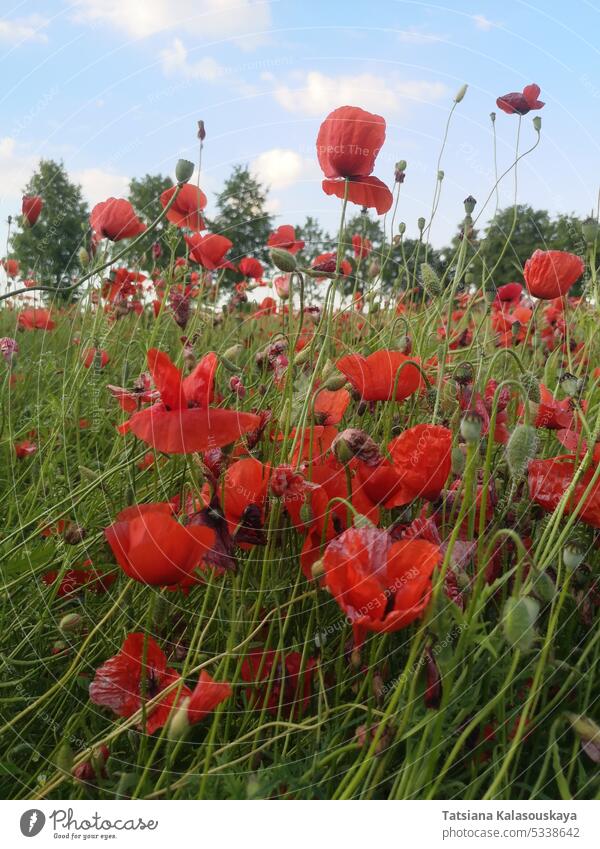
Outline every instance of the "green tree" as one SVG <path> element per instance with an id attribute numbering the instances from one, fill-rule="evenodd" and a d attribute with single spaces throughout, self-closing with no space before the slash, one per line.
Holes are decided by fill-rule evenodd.
<path id="1" fill-rule="evenodd" d="M 168 177 L 160 174 L 147 174 L 141 178 L 133 178 L 129 185 L 129 199 L 139 216 L 148 225 L 159 216 L 163 209 L 159 196 L 166 190 L 174 185 L 172 180 Z M 137 255 L 139 260 L 146 254 L 147 262 L 152 262 L 150 254 L 151 248 L 155 242 L 159 242 L 164 255 L 169 251 L 164 237 L 170 223 L 164 218 L 154 231 L 150 233 L 142 239 L 137 249 Z M 183 240 L 181 240 L 181 253 L 185 252 Z"/>
<path id="2" fill-rule="evenodd" d="M 273 228 L 272 219 L 266 208 L 267 192 L 261 184 L 251 173 L 247 165 L 236 165 L 221 191 L 216 198 L 217 216 L 210 224 L 212 230 L 225 236 L 234 243 L 230 255 L 233 260 L 249 254 L 266 261 L 268 257 L 268 251 L 266 247 L 268 237 Z"/>
<path id="3" fill-rule="evenodd" d="M 308 265 L 314 257 L 332 249 L 332 241 L 330 236 L 321 226 L 317 220 L 311 216 L 307 216 L 304 223 L 300 226 L 295 228 L 296 238 L 305 242 L 304 248 L 299 252 L 298 257 L 299 264 Z"/>
<path id="4" fill-rule="evenodd" d="M 45 204 L 37 223 L 32 227 L 22 226 L 13 235 L 11 241 L 11 253 L 21 264 L 22 273 L 35 278 L 38 283 L 60 288 L 68 286 L 80 268 L 78 251 L 86 242 L 89 220 L 89 209 L 82 197 L 81 186 L 70 181 L 63 163 L 50 160 L 41 160 L 38 169 L 32 176 L 24 190 L 24 194 L 41 196 Z"/>

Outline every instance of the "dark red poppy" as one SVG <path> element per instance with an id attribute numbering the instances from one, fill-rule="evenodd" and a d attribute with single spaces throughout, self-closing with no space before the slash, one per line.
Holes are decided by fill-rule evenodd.
<path id="1" fill-rule="evenodd" d="M 585 271 L 585 264 L 582 258 L 569 252 L 556 250 L 542 251 L 537 249 L 525 263 L 523 274 L 529 293 L 536 298 L 551 300 L 563 296 Z"/>
<path id="2" fill-rule="evenodd" d="M 39 195 L 31 196 L 25 195 L 22 200 L 22 214 L 28 225 L 31 227 L 36 223 L 41 213 L 44 204 L 43 200 Z"/>
<path id="3" fill-rule="evenodd" d="M 533 110 L 539 110 L 546 104 L 538 100 L 541 90 L 539 86 L 534 83 L 524 87 L 523 92 L 512 92 L 498 98 L 496 102 L 499 109 L 508 114 L 515 114 L 524 115 Z"/>
<path id="4" fill-rule="evenodd" d="M 199 233 L 194 233 L 190 236 L 186 236 L 186 241 L 190 249 L 189 259 L 199 264 L 208 270 L 213 270 L 224 267 L 233 267 L 225 259 L 225 255 L 234 244 L 224 236 L 217 234 L 208 234 L 202 237 Z"/>
<path id="5" fill-rule="evenodd" d="M 104 349 L 88 348 L 82 352 L 83 366 L 88 369 L 94 364 L 95 367 L 104 368 L 110 360 L 108 353 Z"/>
<path id="6" fill-rule="evenodd" d="M 246 689 L 246 695 L 250 703 L 258 709 L 265 707 L 273 714 L 277 713 L 280 707 L 283 716 L 300 715 L 308 706 L 312 693 L 312 681 L 317 660 L 307 657 L 302 670 L 302 653 L 293 651 L 284 655 L 272 650 L 255 650 L 248 654 L 242 663 L 241 676 L 244 681 L 254 685 Z"/>
<path id="7" fill-rule="evenodd" d="M 210 352 L 200 361 L 191 374 L 183 379 L 180 371 L 172 362 L 167 354 L 152 348 L 148 353 L 148 366 L 160 395 L 160 402 L 133 415 L 120 429 L 123 434 L 130 430 L 141 440 L 153 446 L 156 450 L 171 454 L 184 454 L 204 451 L 233 443 L 243 434 L 254 430 L 260 425 L 260 417 L 250 413 L 207 406 L 213 399 L 214 374 L 218 363 L 216 354 Z"/>
<path id="8" fill-rule="evenodd" d="M 98 240 L 106 238 L 114 242 L 140 235 L 146 230 L 146 226 L 137 216 L 130 202 L 124 199 L 118 199 L 111 197 L 105 201 L 98 204 L 94 207 L 90 216 L 90 225 L 94 233 L 94 238 Z"/>
<path id="9" fill-rule="evenodd" d="M 355 259 L 363 259 L 369 256 L 373 248 L 371 241 L 365 237 L 355 233 L 352 237 L 352 243 Z"/>
<path id="10" fill-rule="evenodd" d="M 18 326 L 28 330 L 53 330 L 56 326 L 56 322 L 52 319 L 50 310 L 43 308 L 31 308 L 20 311 L 18 318 Z"/>
<path id="11" fill-rule="evenodd" d="M 334 252 L 327 252 L 316 257 L 311 261 L 311 266 L 314 271 L 323 272 L 324 276 L 334 276 L 337 265 L 337 254 Z M 351 274 L 352 268 L 348 260 L 342 259 L 340 263 L 339 272 L 343 276 L 347 276 Z"/>
<path id="12" fill-rule="evenodd" d="M 512 282 L 500 286 L 497 288 L 496 297 L 496 301 L 502 303 L 519 301 L 523 291 L 523 286 L 516 282 Z"/>
<path id="13" fill-rule="evenodd" d="M 187 183 L 181 187 L 174 202 L 169 209 L 166 216 L 168 220 L 181 228 L 186 228 L 196 231 L 204 230 L 206 226 L 201 214 L 207 204 L 207 199 L 205 195 L 197 186 Z M 175 186 L 163 191 L 160 197 L 161 205 L 165 208 L 177 190 Z"/>
<path id="14" fill-rule="evenodd" d="M 324 555 L 325 583 L 352 623 L 356 645 L 362 645 L 366 631 L 388 632 L 404 628 L 422 615 L 431 598 L 431 577 L 441 558 L 439 547 L 423 540 L 403 540 L 394 544 L 386 531 L 372 528 L 350 528 L 328 544 Z"/>
<path id="15" fill-rule="evenodd" d="M 146 732 L 152 734 L 166 724 L 173 709 L 179 705 L 186 698 L 191 696 L 191 691 L 183 682 L 178 672 L 172 668 L 168 668 L 166 656 L 154 640 L 142 633 L 132 633 L 127 636 L 118 654 L 110 658 L 98 668 L 89 689 L 90 699 L 94 704 L 111 709 L 117 716 L 130 717 L 141 708 L 143 703 L 157 696 L 169 685 L 179 681 L 181 686 L 176 686 L 150 710 L 146 717 Z"/>
<path id="16" fill-rule="evenodd" d="M 322 184 L 324 193 L 342 198 L 347 194 L 348 200 L 364 207 L 375 208 L 379 214 L 387 212 L 393 203 L 393 197 L 387 186 L 379 179 L 371 176 L 377 156 L 385 140 L 386 123 L 382 117 L 353 106 L 343 106 L 330 113 L 321 125 L 317 139 L 317 152 L 319 163 L 326 177 Z"/>
<path id="17" fill-rule="evenodd" d="M 256 259 L 249 257 L 244 257 L 238 264 L 238 269 L 240 273 L 246 277 L 256 280 L 260 280 L 264 273 L 264 269 L 261 263 Z"/>
<path id="18" fill-rule="evenodd" d="M 190 578 L 195 569 L 200 566 L 207 551 L 213 544 L 214 534 L 210 529 L 198 526 L 183 526 L 172 517 L 171 505 L 161 503 L 135 506 L 119 514 L 115 522 L 103 532 L 119 565 L 129 577 L 146 584 L 165 586 L 175 585 Z"/>
<path id="19" fill-rule="evenodd" d="M 402 400 L 410 396 L 422 386 L 422 378 L 419 370 L 414 363 L 418 361 L 397 351 L 389 350 L 379 350 L 366 357 L 358 354 L 350 354 L 338 360 L 337 367 L 346 377 L 364 401 Z"/>
<path id="20" fill-rule="evenodd" d="M 269 235 L 267 243 L 268 247 L 274 247 L 286 250 L 290 253 L 295 254 L 301 250 L 305 246 L 305 242 L 301 240 L 296 240 L 294 227 L 291 225 L 280 225 L 274 232 Z"/>

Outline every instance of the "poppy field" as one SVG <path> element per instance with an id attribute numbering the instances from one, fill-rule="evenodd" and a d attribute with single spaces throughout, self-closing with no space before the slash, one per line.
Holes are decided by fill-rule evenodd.
<path id="1" fill-rule="evenodd" d="M 535 84 L 497 98 L 494 122 L 517 137 L 516 155 L 492 185 L 476 185 L 464 202 L 458 239 L 444 263 L 432 260 L 428 239 L 444 177 L 439 170 L 430 218 L 421 220 L 409 245 L 402 217 L 402 192 L 411 168 L 401 160 L 387 176 L 377 159 L 386 142 L 386 118 L 349 104 L 324 115 L 313 147 L 327 201 L 339 209 L 339 233 L 323 253 L 289 223 L 274 225 L 266 241 L 243 255 L 226 229 L 207 226 L 201 162 L 179 161 L 153 222 L 124 198 L 98 198 L 81 239 L 77 271 L 53 283 L 6 251 L 0 295 L 2 673 L 0 677 L 0 787 L 6 799 L 593 799 L 600 793 L 598 720 L 600 465 L 600 362 L 597 213 L 582 223 L 577 252 L 540 243 L 511 279 L 498 272 L 513 233 L 491 254 L 476 234 L 478 215 L 491 215 L 497 183 L 515 181 L 523 156 L 533 156 L 541 134 L 541 89 Z M 44 193 L 24 196 L 18 224 L 29 239 L 44 222 Z M 346 222 L 358 210 L 379 220 L 385 238 L 379 245 Z M 211 157 L 210 136 L 198 122 L 199 157 Z M 466 85 L 454 96 L 445 132 L 466 94 Z"/>

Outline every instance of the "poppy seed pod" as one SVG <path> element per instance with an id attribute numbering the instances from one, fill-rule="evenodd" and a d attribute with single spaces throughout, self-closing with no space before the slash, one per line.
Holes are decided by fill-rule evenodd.
<path id="1" fill-rule="evenodd" d="M 578 396 L 581 392 L 583 388 L 583 381 L 572 374 L 566 371 L 560 378 L 559 382 L 562 390 L 567 396 L 572 397 Z"/>
<path id="2" fill-rule="evenodd" d="M 424 229 L 426 224 L 426 221 L 424 217 L 419 217 L 417 223 L 418 228 L 421 233 Z"/>
<path id="3" fill-rule="evenodd" d="M 400 222 L 398 226 L 398 231 L 401 236 L 406 232 L 406 223 L 404 222 Z"/>
<path id="4" fill-rule="evenodd" d="M 540 607 L 539 602 L 533 598 L 529 597 L 516 598 L 510 597 L 506 602 L 503 610 L 502 625 L 504 634 L 508 643 L 514 648 L 525 652 L 532 648 L 537 636 L 535 626 Z"/>
<path id="5" fill-rule="evenodd" d="M 464 201 L 464 208 L 467 215 L 471 215 L 473 212 L 477 202 L 475 198 L 470 194 Z"/>
<path id="6" fill-rule="evenodd" d="M 347 428 L 334 438 L 332 445 L 332 449 L 340 463 L 347 463 L 355 457 L 361 460 L 368 466 L 375 466 L 382 460 L 381 455 L 378 447 L 372 438 L 365 432 L 355 428 Z"/>
<path id="7" fill-rule="evenodd" d="M 464 98 L 468 88 L 468 84 L 463 84 L 459 89 L 456 94 L 453 101 L 457 104 L 461 102 Z"/>
<path id="8" fill-rule="evenodd" d="M 520 381 L 525 393 L 527 400 L 536 404 L 540 403 L 541 398 L 539 381 L 535 375 L 531 372 L 525 372 L 520 376 Z"/>
<path id="9" fill-rule="evenodd" d="M 535 428 L 529 425 L 517 425 L 510 437 L 506 449 L 506 458 L 511 476 L 518 478 L 522 477 L 526 473 L 529 462 L 535 457 L 538 445 L 538 437 Z"/>
<path id="10" fill-rule="evenodd" d="M 296 260 L 293 254 L 288 251 L 281 248 L 272 248 L 270 251 L 270 257 L 273 264 L 280 270 L 285 273 L 291 273 L 295 271 L 297 266 Z"/>
<path id="11" fill-rule="evenodd" d="M 535 130 L 539 133 L 541 130 L 542 120 L 540 116 L 535 116 L 533 119 L 533 126 Z"/>
<path id="12" fill-rule="evenodd" d="M 584 559 L 584 551 L 577 543 L 567 543 L 563 549 L 562 553 L 563 555 L 563 562 L 568 570 L 574 572 L 580 566 Z"/>
<path id="13" fill-rule="evenodd" d="M 460 433 L 467 444 L 473 445 L 479 442 L 481 437 L 483 421 L 481 415 L 474 411 L 470 411 L 465 414 L 462 419 L 460 425 Z"/>
<path id="14" fill-rule="evenodd" d="M 188 160 L 183 159 L 179 159 L 176 165 L 175 172 L 177 183 L 181 185 L 187 183 L 191 178 L 194 172 L 194 164 Z"/>
<path id="15" fill-rule="evenodd" d="M 597 219 L 588 216 L 581 224 L 581 228 L 583 236 L 588 246 L 592 245 L 596 242 L 600 229 L 600 225 Z"/>

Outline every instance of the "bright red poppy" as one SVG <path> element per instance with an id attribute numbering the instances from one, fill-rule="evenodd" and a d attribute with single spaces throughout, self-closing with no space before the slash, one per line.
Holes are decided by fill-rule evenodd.
<path id="1" fill-rule="evenodd" d="M 95 240 L 106 238 L 114 242 L 138 236 L 146 230 L 146 226 L 137 216 L 130 202 L 124 199 L 118 199 L 111 197 L 105 201 L 98 204 L 93 208 L 90 217 L 90 225 L 94 233 Z"/>
<path id="2" fill-rule="evenodd" d="M 216 682 L 206 670 L 202 670 L 197 683 L 189 698 L 184 704 L 187 711 L 188 721 L 192 724 L 198 723 L 215 710 L 216 707 L 232 695 L 232 687 L 228 682 Z"/>
<path id="3" fill-rule="evenodd" d="M 223 508 L 230 532 L 237 542 L 250 543 L 256 542 L 260 539 L 264 516 L 270 472 L 270 467 L 254 458 L 247 457 L 236 461 L 225 471 L 223 490 Z"/>
<path id="4" fill-rule="evenodd" d="M 547 459 L 531 460 L 528 469 L 528 483 L 531 498 L 547 512 L 553 512 L 570 485 L 579 463 L 574 454 L 569 454 Z M 583 503 L 583 507 L 578 512 L 578 519 L 596 528 L 600 528 L 600 481 L 596 483 L 584 501 L 584 494 L 594 474 L 596 465 L 600 460 L 600 451 L 596 448 L 593 465 L 581 477 L 575 487 L 572 497 L 566 507 L 566 513 L 570 514 Z"/>
<path id="5" fill-rule="evenodd" d="M 3 267 L 8 278 L 13 278 L 18 276 L 20 269 L 20 265 L 18 261 L 13 259 L 4 259 L 0 261 L 0 265 Z"/>
<path id="6" fill-rule="evenodd" d="M 404 628 L 423 614 L 431 598 L 431 577 L 441 558 L 439 547 L 423 540 L 405 540 L 393 543 L 387 531 L 373 528 L 350 528 L 328 544 L 323 560 L 325 572 L 324 581 L 339 605 L 351 621 L 357 646 L 362 645 L 366 631 L 388 632 Z"/>
<path id="7" fill-rule="evenodd" d="M 34 226 L 40 215 L 44 204 L 43 199 L 39 196 L 25 195 L 22 200 L 22 214 L 27 223 L 30 227 Z"/>
<path id="8" fill-rule="evenodd" d="M 213 270 L 224 267 L 233 267 L 225 259 L 225 255 L 234 244 L 224 236 L 217 234 L 209 234 L 202 236 L 198 233 L 194 233 L 190 236 L 186 236 L 186 241 L 190 249 L 189 259 L 199 264 L 208 270 Z"/>
<path id="9" fill-rule="evenodd" d="M 294 227 L 291 225 L 282 225 L 269 235 L 267 243 L 268 247 L 274 247 L 286 250 L 290 253 L 295 254 L 301 250 L 305 246 L 305 242 L 301 240 L 296 240 Z"/>
<path id="10" fill-rule="evenodd" d="M 249 257 L 244 257 L 238 264 L 238 269 L 240 273 L 246 277 L 257 280 L 261 279 L 264 273 L 264 269 L 261 263 L 256 259 Z"/>
<path id="11" fill-rule="evenodd" d="M 410 396 L 422 386 L 422 378 L 419 370 L 414 364 L 416 360 L 397 351 L 387 350 L 380 350 L 366 357 L 358 354 L 350 354 L 338 360 L 337 367 L 346 377 L 363 400 L 370 401 L 402 400 Z"/>
<path id="12" fill-rule="evenodd" d="M 515 114 L 524 115 L 533 110 L 540 110 L 545 104 L 538 99 L 541 91 L 540 87 L 534 83 L 524 87 L 523 92 L 512 92 L 498 98 L 496 102 L 499 109 L 508 114 Z"/>
<path id="13" fill-rule="evenodd" d="M 563 296 L 585 271 L 585 263 L 579 256 L 565 251 L 554 250 L 542 251 L 538 248 L 526 262 L 524 268 L 524 277 L 529 293 L 533 296 L 541 299 L 550 300 Z"/>
<path id="14" fill-rule="evenodd" d="M 18 317 L 18 326 L 28 330 L 53 330 L 56 326 L 56 322 L 52 319 L 50 311 L 44 308 L 30 308 L 21 311 Z"/>
<path id="15" fill-rule="evenodd" d="M 379 179 L 371 176 L 377 156 L 385 140 L 386 123 L 382 117 L 353 106 L 343 106 L 330 113 L 321 125 L 317 138 L 317 153 L 320 166 L 325 175 L 322 186 L 326 194 L 344 198 L 347 194 L 348 200 L 363 207 L 375 208 L 379 214 L 387 213 L 393 202 L 393 197 L 388 187 Z"/>
<path id="16" fill-rule="evenodd" d="M 82 352 L 82 358 L 84 367 L 88 369 L 93 365 L 96 367 L 103 368 L 107 365 L 110 360 L 108 353 L 104 349 L 88 348 Z"/>
<path id="17" fill-rule="evenodd" d="M 130 430 L 141 440 L 153 446 L 156 450 L 171 454 L 184 454 L 204 451 L 233 443 L 243 434 L 257 429 L 260 423 L 260 417 L 250 413 L 208 406 L 214 395 L 214 375 L 218 362 L 216 354 L 208 353 L 187 377 L 183 378 L 181 372 L 172 362 L 167 354 L 152 348 L 147 355 L 148 366 L 160 395 L 160 401 L 152 406 L 135 413 L 120 429 L 123 434 Z"/>
<path id="18" fill-rule="evenodd" d="M 313 406 L 314 414 L 318 424 L 328 426 L 336 425 L 340 423 L 350 402 L 350 394 L 346 389 L 342 388 L 334 391 L 323 389 L 319 390 L 316 395 Z"/>
<path id="19" fill-rule="evenodd" d="M 196 231 L 204 230 L 206 226 L 201 214 L 207 204 L 207 199 L 205 195 L 197 186 L 187 183 L 181 187 L 174 202 L 169 209 L 166 215 L 167 219 L 181 228 L 186 228 Z M 165 208 L 178 188 L 174 186 L 162 192 L 160 197 L 161 205 Z"/>
<path id="20" fill-rule="evenodd" d="M 176 670 L 168 667 L 165 654 L 152 638 L 141 633 L 132 633 L 127 636 L 118 654 L 110 658 L 96 670 L 95 676 L 89 688 L 90 699 L 94 704 L 111 709 L 117 716 L 130 717 L 141 708 L 143 703 L 157 696 L 169 685 L 179 681 L 181 686 L 175 687 L 150 710 L 146 717 L 146 732 L 151 734 L 163 727 L 167 722 L 172 710 L 184 700 L 192 695 Z"/>

